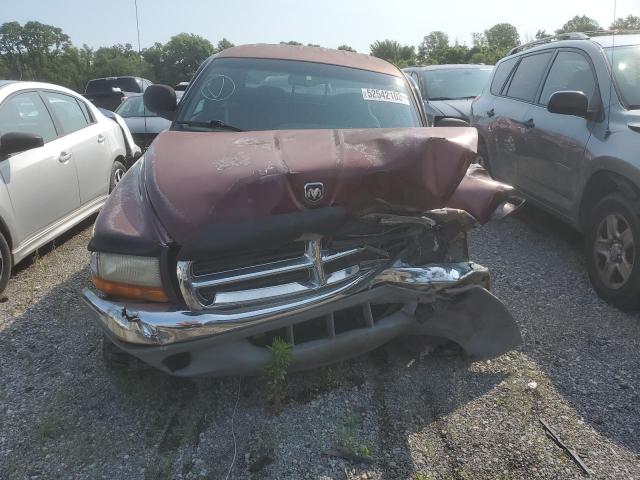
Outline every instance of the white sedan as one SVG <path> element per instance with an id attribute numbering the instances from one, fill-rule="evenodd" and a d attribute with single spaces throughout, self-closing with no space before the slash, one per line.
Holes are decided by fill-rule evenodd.
<path id="1" fill-rule="evenodd" d="M 34 82 L 0 81 L 0 293 L 5 289 L 12 266 L 40 247 L 99 210 L 116 184 L 126 172 L 126 166 L 139 153 L 126 126 L 119 118 L 110 119 L 84 98 L 71 90 L 56 85 Z"/>

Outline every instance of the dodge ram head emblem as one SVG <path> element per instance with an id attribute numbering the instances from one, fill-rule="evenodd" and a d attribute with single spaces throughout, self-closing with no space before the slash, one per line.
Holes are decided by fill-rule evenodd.
<path id="1" fill-rule="evenodd" d="M 324 184 L 320 182 L 316 182 L 314 183 L 308 183 L 304 185 L 304 192 L 306 200 L 312 203 L 316 203 L 320 201 L 324 196 Z"/>

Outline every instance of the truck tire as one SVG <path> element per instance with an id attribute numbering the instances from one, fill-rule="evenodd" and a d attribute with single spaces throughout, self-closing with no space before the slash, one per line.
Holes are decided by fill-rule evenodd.
<path id="1" fill-rule="evenodd" d="M 640 305 L 640 250 L 640 220 L 632 202 L 620 193 L 613 193 L 602 198 L 589 213 L 586 229 L 586 260 L 589 276 L 594 289 L 604 300 L 622 310 L 638 309 Z"/>
<path id="2" fill-rule="evenodd" d="M 115 187 L 123 177 L 127 170 L 126 166 L 122 162 L 115 160 L 112 166 L 110 177 L 109 192 L 110 194 Z"/>
<path id="3" fill-rule="evenodd" d="M 8 283 L 9 278 L 11 274 L 12 266 L 12 261 L 11 252 L 8 244 L 5 238 L 1 232 L 0 235 L 0 299 Z"/>
<path id="4" fill-rule="evenodd" d="M 118 347 L 105 335 L 103 336 L 102 347 L 103 359 L 106 366 L 109 370 L 120 372 L 133 372 L 147 369 L 146 364 Z"/>

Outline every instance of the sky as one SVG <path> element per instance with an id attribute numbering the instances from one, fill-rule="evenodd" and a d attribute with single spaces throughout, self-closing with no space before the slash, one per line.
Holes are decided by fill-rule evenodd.
<path id="1" fill-rule="evenodd" d="M 275 43 L 292 40 L 334 48 L 342 44 L 350 45 L 358 51 L 368 53 L 371 42 L 388 38 L 416 47 L 425 35 L 434 30 L 445 31 L 451 40 L 470 45 L 472 32 L 480 32 L 497 23 L 508 22 L 516 26 L 523 41 L 532 39 L 538 29 L 555 30 L 576 14 L 585 14 L 597 20 L 602 27 L 608 27 L 614 16 L 614 0 L 536 0 L 531 2 L 492 0 L 326 0 L 309 2 L 301 0 L 138 0 L 142 49 L 156 42 L 166 42 L 172 36 L 180 32 L 194 33 L 205 37 L 215 44 L 224 36 L 235 44 L 254 43 Z M 86 44 L 92 47 L 108 46 L 117 43 L 137 45 L 136 25 L 134 0 L 0 0 L 0 23 L 11 21 L 25 22 L 35 20 L 62 28 L 76 46 Z M 617 17 L 633 14 L 640 16 L 640 0 L 617 0 Z"/>

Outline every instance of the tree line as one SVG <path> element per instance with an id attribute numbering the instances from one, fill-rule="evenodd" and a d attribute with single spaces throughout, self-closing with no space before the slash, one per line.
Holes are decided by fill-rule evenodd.
<path id="1" fill-rule="evenodd" d="M 202 36 L 186 33 L 177 34 L 164 44 L 159 42 L 139 52 L 127 43 L 93 49 L 85 44 L 79 48 L 73 45 L 70 38 L 60 28 L 31 20 L 23 25 L 16 21 L 0 24 L 0 78 L 7 79 L 44 81 L 63 85 L 81 92 L 89 79 L 111 76 L 126 75 L 142 76 L 155 82 L 173 84 L 189 80 L 203 60 L 217 52 L 233 46 L 225 37 L 215 44 Z M 508 23 L 499 23 L 482 32 L 472 34 L 472 46 L 457 42 L 451 43 L 447 34 L 441 31 L 431 31 L 418 46 L 404 45 L 390 39 L 373 42 L 370 47 L 370 54 L 400 66 L 457 63 L 478 63 L 493 64 L 505 55 L 512 48 L 520 44 L 520 37 L 516 28 Z M 576 15 L 554 33 L 602 30 L 598 22 L 584 15 Z M 610 25 L 609 29 L 640 30 L 640 16 L 629 15 L 618 19 Z M 535 39 L 541 39 L 553 35 L 543 30 L 537 30 Z M 356 51 L 348 45 L 340 45 L 339 50 Z M 280 43 L 299 45 L 303 44 L 292 40 Z"/>
<path id="2" fill-rule="evenodd" d="M 398 42 L 393 40 L 376 41 L 370 47 L 371 55 L 382 58 L 395 64 L 400 67 L 412 65 L 475 63 L 494 64 L 508 53 L 510 49 L 521 44 L 521 39 L 516 27 L 508 23 L 499 23 L 482 32 L 472 34 L 472 43 L 471 47 L 456 41 L 452 44 L 447 34 L 442 31 L 433 31 L 424 37 L 422 42 L 417 47 L 410 45 L 402 45 Z M 576 15 L 556 30 L 555 34 L 575 32 L 590 32 L 603 30 L 597 21 L 585 15 Z M 632 15 L 619 18 L 609 26 L 609 30 L 640 30 L 640 17 Z M 538 30 L 533 39 L 525 39 L 525 41 L 539 40 L 555 35 L 544 30 Z"/>

